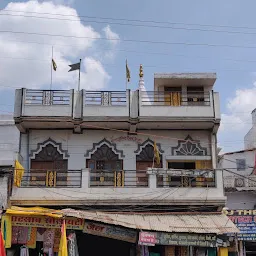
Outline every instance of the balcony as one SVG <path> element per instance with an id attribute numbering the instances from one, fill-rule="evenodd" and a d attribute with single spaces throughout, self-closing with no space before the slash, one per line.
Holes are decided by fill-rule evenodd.
<path id="1" fill-rule="evenodd" d="M 203 122 L 212 122 L 216 119 L 220 119 L 219 106 L 219 100 L 218 93 L 214 93 L 213 91 L 197 92 L 169 92 L 167 93 L 163 91 L 150 91 L 152 92 L 140 91 L 140 112 L 140 120 L 148 121 L 152 120 L 165 121 L 183 121 L 193 121 L 197 120 Z"/>
<path id="2" fill-rule="evenodd" d="M 104 127 L 109 128 L 116 128 L 129 130 L 133 133 L 137 129 L 209 129 L 219 126 L 220 116 L 218 93 L 211 92 L 169 92 L 167 93 L 159 91 L 150 92 L 140 91 L 89 91 L 83 90 L 79 91 L 69 90 L 30 90 L 25 88 L 16 90 L 14 118 L 17 126 L 22 132 L 26 132 L 26 128 L 59 128 L 74 129 L 74 131 L 80 133 L 81 129 L 99 126 L 99 122 L 104 122 Z"/>
<path id="3" fill-rule="evenodd" d="M 221 205 L 225 203 L 225 198 L 223 194 L 222 172 L 213 170 L 193 170 L 189 171 L 173 170 L 160 170 L 152 169 L 147 171 L 123 170 L 119 171 L 99 170 L 85 169 L 81 171 L 75 171 L 71 170 L 58 173 L 58 171 L 29 170 L 23 178 L 21 187 L 14 188 L 11 198 L 11 203 L 15 205 L 34 205 L 35 200 L 38 205 L 107 205 L 111 204 L 120 205 L 169 205 L 174 203 L 177 205 Z"/>
<path id="4" fill-rule="evenodd" d="M 68 116 L 68 117 L 72 116 L 73 96 L 73 90 L 66 91 L 64 90 L 34 90 L 22 89 L 23 96 L 22 103 L 23 101 L 21 112 L 21 116 L 51 116 L 55 117 L 64 116 Z"/>
<path id="5" fill-rule="evenodd" d="M 233 175 L 229 175 L 229 176 L 223 176 L 225 192 L 226 191 L 232 191 L 236 190 L 240 191 L 247 190 L 256 190 L 256 175 L 244 175 L 244 177 L 237 176 Z"/>

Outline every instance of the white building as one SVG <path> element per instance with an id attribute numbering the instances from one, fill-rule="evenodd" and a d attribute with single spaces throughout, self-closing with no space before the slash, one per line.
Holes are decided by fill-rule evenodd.
<path id="1" fill-rule="evenodd" d="M 154 75 L 154 91 L 145 92 L 143 77 L 140 77 L 139 89 L 135 91 L 91 91 L 81 90 L 53 91 L 22 89 L 16 90 L 15 103 L 15 123 L 21 133 L 21 142 L 20 153 L 23 159 L 22 163 L 26 170 L 21 187 L 15 189 L 10 201 L 14 205 L 34 205 L 36 200 L 37 205 L 48 206 L 54 205 L 65 206 L 82 206 L 105 207 L 113 205 L 125 208 L 129 205 L 138 205 L 148 207 L 164 207 L 170 210 L 189 207 L 193 206 L 198 209 L 216 210 L 225 205 L 225 198 L 223 188 L 222 172 L 214 170 L 216 166 L 216 135 L 220 122 L 219 94 L 212 90 L 216 79 L 216 74 L 210 73 L 181 74 L 165 73 Z M 160 154 L 160 164 L 152 170 L 154 151 L 153 146 L 155 140 Z"/>
<path id="2" fill-rule="evenodd" d="M 11 182 L 12 172 L 17 154 L 19 150 L 19 132 L 15 125 L 12 115 L 0 115 L 0 142 L 1 140 L 0 147 L 0 211 L 2 207 L 4 208 L 7 206 L 8 198 L 11 192 Z"/>

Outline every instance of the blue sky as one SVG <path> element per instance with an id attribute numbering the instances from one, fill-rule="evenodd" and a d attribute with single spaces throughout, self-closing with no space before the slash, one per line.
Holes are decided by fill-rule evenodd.
<path id="1" fill-rule="evenodd" d="M 131 73 L 130 89 L 137 89 L 139 64 L 144 64 L 145 84 L 147 90 L 153 90 L 153 73 L 158 72 L 216 72 L 218 77 L 214 90 L 220 92 L 223 123 L 219 133 L 219 144 L 225 151 L 229 151 L 243 148 L 243 137 L 251 126 L 250 112 L 255 108 L 254 99 L 256 92 L 254 84 L 256 79 L 255 67 L 256 61 L 256 35 L 255 14 L 256 2 L 252 0 L 243 1 L 239 0 L 213 1 L 197 0 L 193 1 L 183 0 L 136 1 L 104 0 L 76 0 L 36 1 L 10 1 L 0 0 L 1 14 L 12 14 L 0 16 L 0 30 L 25 31 L 43 33 L 95 37 L 114 37 L 120 41 L 93 40 L 83 39 L 61 38 L 21 34 L 0 33 L 0 82 L 1 113 L 12 112 L 13 106 L 14 91 L 13 87 L 49 88 L 50 76 L 49 60 L 51 56 L 51 44 L 54 44 L 54 53 L 58 67 L 58 73 L 54 73 L 53 82 L 55 88 L 71 88 L 76 86 L 76 79 L 75 74 L 67 73 L 67 64 L 82 58 L 84 63 L 83 68 L 85 72 L 82 77 L 85 88 L 95 89 L 120 90 L 125 89 L 125 61 L 127 57 Z M 70 15 L 66 18 L 79 20 L 78 14 L 82 21 L 72 21 L 50 20 L 27 17 L 16 17 L 23 13 L 15 12 L 6 12 L 6 10 L 20 10 L 24 11 L 23 15 L 37 15 L 26 12 L 60 13 Z M 170 42 L 166 44 L 127 42 L 127 40 Z M 148 20 L 167 23 L 148 23 L 124 21 L 128 20 Z M 131 25 L 121 25 L 115 23 L 128 23 Z M 164 26 L 168 28 L 151 27 L 153 26 Z M 61 20 L 66 17 L 58 16 Z M 188 44 L 202 44 L 192 46 Z M 139 24 L 144 26 L 134 26 Z"/>

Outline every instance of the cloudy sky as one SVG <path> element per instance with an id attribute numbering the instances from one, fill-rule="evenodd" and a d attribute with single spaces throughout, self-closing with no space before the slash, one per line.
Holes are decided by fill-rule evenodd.
<path id="1" fill-rule="evenodd" d="M 229 151 L 243 148 L 243 137 L 251 127 L 251 120 L 250 113 L 256 106 L 255 102 L 256 90 L 256 49 L 255 0 L 249 0 L 245 2 L 241 0 L 217 0 L 213 1 L 197 0 L 193 1 L 183 0 L 169 1 L 171 0 L 148 1 L 92 0 L 14 1 L 0 0 L 0 114 L 11 113 L 13 109 L 14 89 L 22 87 L 31 88 L 50 88 L 50 75 L 52 47 L 53 45 L 53 55 L 58 67 L 57 72 L 53 72 L 53 88 L 77 88 L 77 72 L 68 73 L 68 64 L 77 62 L 81 58 L 82 62 L 81 87 L 86 89 L 125 90 L 125 59 L 128 59 L 131 72 L 130 89 L 137 89 L 139 63 L 144 65 L 146 88 L 151 91 L 153 87 L 153 73 L 158 72 L 216 72 L 218 77 L 214 90 L 220 92 L 222 117 L 222 123 L 219 133 L 219 144 L 225 151 Z"/>

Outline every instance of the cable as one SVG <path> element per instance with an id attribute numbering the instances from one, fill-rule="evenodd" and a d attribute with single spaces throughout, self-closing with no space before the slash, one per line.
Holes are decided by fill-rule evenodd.
<path id="1" fill-rule="evenodd" d="M 43 36 L 56 37 L 70 38 L 85 39 L 99 40 L 116 41 L 130 42 L 143 43 L 154 44 L 175 45 L 198 46 L 220 47 L 240 48 L 251 49 L 255 49 L 256 47 L 256 46 L 251 46 L 235 45 L 217 44 L 197 43 L 176 42 L 158 41 L 145 40 L 125 39 L 108 38 L 104 37 L 92 37 L 80 36 L 68 35 L 56 34 L 42 33 L 34 32 L 18 31 L 4 30 L 0 30 L 0 33 L 22 34 L 31 35 Z"/>
<path id="2" fill-rule="evenodd" d="M 33 16 L 31 15 L 29 16 L 21 14 L 1 13 L 0 12 L 0 16 L 12 16 L 16 17 L 33 18 L 39 19 L 56 20 L 63 21 L 80 22 L 84 22 L 102 24 L 114 25 L 123 26 L 140 27 L 153 28 L 157 28 L 179 30 L 194 31 L 207 32 L 222 33 L 235 34 L 252 35 L 256 35 L 256 33 L 254 32 L 236 31 L 224 30 L 206 29 L 198 28 L 178 27 L 170 26 L 150 25 L 134 23 L 124 23 L 107 21 L 91 20 L 85 20 L 80 18 L 78 19 L 74 19 L 60 18 L 45 16 Z"/>
<path id="3" fill-rule="evenodd" d="M 102 20 L 126 21 L 124 22 L 128 22 L 127 21 L 131 22 L 150 23 L 162 24 L 177 25 L 185 25 L 194 26 L 213 27 L 225 28 L 252 29 L 256 29 L 256 27 L 240 26 L 220 25 L 207 24 L 193 23 L 174 22 L 154 20 L 148 20 L 134 19 L 120 18 L 106 17 L 98 16 L 78 15 L 64 14 L 56 13 L 42 12 L 28 11 L 1 9 L 0 11 L 3 12 L 9 12 L 24 13 L 37 14 L 46 15 L 59 16 L 81 18 L 104 19 Z"/>

